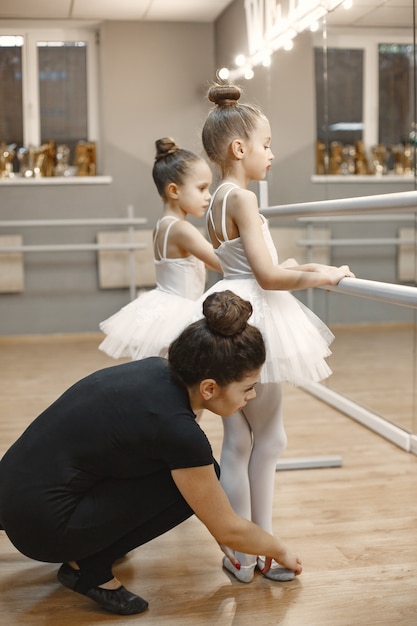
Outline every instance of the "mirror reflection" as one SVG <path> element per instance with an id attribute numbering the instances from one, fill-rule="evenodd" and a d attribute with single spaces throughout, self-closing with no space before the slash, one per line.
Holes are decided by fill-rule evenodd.
<path id="1" fill-rule="evenodd" d="M 410 0 L 409 6 L 403 8 L 381 5 L 365 10 L 353 7 L 349 13 L 340 6 L 324 20 L 319 31 L 314 36 L 314 52 L 316 99 L 316 180 L 324 185 L 324 198 L 333 197 L 328 188 L 337 181 L 349 182 L 354 187 L 336 197 L 368 195 L 363 185 L 370 179 L 380 184 L 375 193 L 416 189 L 416 100 L 415 33 L 412 27 L 415 4 Z M 334 373 L 327 382 L 329 387 L 410 432 L 417 432 L 417 337 L 417 310 L 350 296 L 330 295 L 322 305 L 324 318 L 331 327 L 334 298 L 345 298 L 351 320 L 333 326 L 336 338 L 330 363 Z M 329 229 L 333 240 L 351 240 L 332 249 L 333 264 L 348 262 L 359 278 L 417 286 L 417 213 L 400 214 L 399 210 L 391 215 L 350 216 L 346 218 L 321 220 L 320 227 Z"/>

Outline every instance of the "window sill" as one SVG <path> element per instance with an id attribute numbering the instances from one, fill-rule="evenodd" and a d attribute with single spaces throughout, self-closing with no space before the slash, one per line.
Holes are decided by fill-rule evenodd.
<path id="1" fill-rule="evenodd" d="M 349 184 L 360 183 L 383 183 L 381 184 L 390 183 L 413 183 L 415 179 L 414 172 L 413 174 L 397 175 L 352 175 L 348 176 L 340 175 L 313 175 L 311 178 L 311 182 L 316 183 L 345 183 Z"/>
<path id="2" fill-rule="evenodd" d="M 12 178 L 0 178 L 0 185 L 17 186 L 54 186 L 77 185 L 91 185 L 110 184 L 113 180 L 111 176 L 77 176 L 67 177 L 63 176 L 59 177 L 51 177 L 25 178 L 17 176 Z"/>

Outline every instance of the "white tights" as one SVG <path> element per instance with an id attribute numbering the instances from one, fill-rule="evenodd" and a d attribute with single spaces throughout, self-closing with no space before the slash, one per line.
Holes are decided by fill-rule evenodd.
<path id="1" fill-rule="evenodd" d="M 256 397 L 247 404 L 242 411 L 223 419 L 224 435 L 221 457 L 221 483 L 235 512 L 242 517 L 252 521 L 268 532 L 272 533 L 272 510 L 277 459 L 285 449 L 287 441 L 282 418 L 281 385 L 276 383 L 270 383 L 256 386 Z M 252 565 L 256 557 L 236 552 L 236 556 L 242 565 Z"/>

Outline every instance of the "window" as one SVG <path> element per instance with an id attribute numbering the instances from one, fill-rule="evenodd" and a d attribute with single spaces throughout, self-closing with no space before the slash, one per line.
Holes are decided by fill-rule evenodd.
<path id="1" fill-rule="evenodd" d="M 19 171 L 19 158 L 30 149 L 36 150 L 49 142 L 65 147 L 67 158 L 71 164 L 78 143 L 96 142 L 98 138 L 96 36 L 94 31 L 89 29 L 59 30 L 55 29 L 41 30 L 22 29 L 20 33 L 3 28 L 0 23 L 0 79 L 2 86 L 0 93 L 0 143 L 14 146 L 15 157 L 13 166 L 15 171 Z"/>
<path id="2" fill-rule="evenodd" d="M 40 125 L 41 145 L 53 138 L 58 143 L 68 144 L 73 153 L 77 140 L 88 141 L 87 99 L 86 76 L 86 42 L 37 42 L 40 115 Z"/>
<path id="3" fill-rule="evenodd" d="M 336 29 L 328 33 L 325 47 L 318 38 L 315 42 L 314 56 L 315 62 L 317 141 L 316 174 L 411 174 L 414 168 L 414 92 L 413 88 L 414 64 L 414 48 L 408 37 L 401 32 L 387 32 L 381 33 L 361 31 L 357 34 Z"/>
<path id="4" fill-rule="evenodd" d="M 413 97 L 412 82 L 414 59 L 414 52 L 412 44 L 383 44 L 378 45 L 378 64 L 379 86 L 378 100 L 379 122 L 378 135 L 379 143 L 390 144 L 406 143 L 410 141 L 410 133 L 413 126 Z"/>
<path id="5" fill-rule="evenodd" d="M 315 48 L 316 101 L 317 105 L 317 139 L 323 141 L 340 141 L 346 143 L 353 143 L 362 139 L 363 129 L 363 50 L 331 48 L 327 50 L 326 55 L 322 48 Z"/>
<path id="6" fill-rule="evenodd" d="M 20 146 L 23 145 L 23 112 L 22 89 L 22 53 L 23 37 L 0 37 L 0 83 L 2 87 L 0 91 L 0 140 L 8 144 L 15 142 Z"/>

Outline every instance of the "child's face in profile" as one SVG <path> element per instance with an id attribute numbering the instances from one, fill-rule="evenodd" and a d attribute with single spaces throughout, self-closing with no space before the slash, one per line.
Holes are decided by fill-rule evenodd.
<path id="1" fill-rule="evenodd" d="M 249 140 L 246 145 L 246 151 L 243 160 L 245 171 L 251 180 L 263 180 L 270 168 L 274 157 L 271 148 L 271 131 L 269 122 L 264 116 L 260 117 L 257 125 L 251 135 Z"/>
<path id="2" fill-rule="evenodd" d="M 178 202 L 180 207 L 185 213 L 193 215 L 197 217 L 202 217 L 208 207 L 211 196 L 209 189 L 212 182 L 212 173 L 208 164 L 202 158 L 192 163 L 188 170 L 183 183 L 178 186 Z"/>

